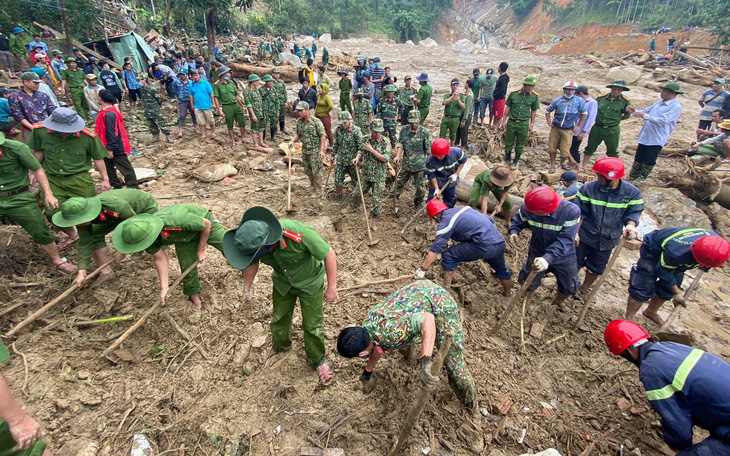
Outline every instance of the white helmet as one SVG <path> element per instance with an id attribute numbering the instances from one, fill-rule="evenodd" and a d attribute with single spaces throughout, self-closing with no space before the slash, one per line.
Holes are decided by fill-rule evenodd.
<path id="1" fill-rule="evenodd" d="M 579 84 L 575 81 L 569 81 L 564 84 L 563 89 L 573 89 L 573 90 L 577 89 L 578 85 Z"/>

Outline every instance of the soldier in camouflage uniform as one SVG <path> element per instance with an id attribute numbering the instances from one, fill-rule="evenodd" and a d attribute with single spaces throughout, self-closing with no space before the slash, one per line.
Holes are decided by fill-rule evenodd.
<path id="1" fill-rule="evenodd" d="M 413 110 L 408 114 L 409 126 L 403 126 L 400 131 L 399 140 L 396 146 L 396 156 L 394 160 L 396 164 L 403 159 L 403 163 L 397 178 L 396 189 L 392 192 L 395 199 L 399 198 L 407 182 L 413 177 L 415 186 L 414 205 L 417 209 L 422 205 L 425 192 L 424 185 L 425 159 L 430 153 L 432 138 L 430 131 L 419 125 L 420 119 L 420 114 L 418 110 Z"/>
<path id="2" fill-rule="evenodd" d="M 322 184 L 323 165 L 322 159 L 325 155 L 327 144 L 327 139 L 325 130 L 321 121 L 310 114 L 309 104 L 301 100 L 296 107 L 299 117 L 296 123 L 296 132 L 289 144 L 289 149 L 292 150 L 294 142 L 301 140 L 302 148 L 302 164 L 304 172 L 309 178 L 312 185 L 315 189 L 320 189 Z"/>
<path id="3" fill-rule="evenodd" d="M 356 92 L 356 98 L 353 106 L 355 125 L 359 127 L 364 134 L 369 134 L 370 125 L 372 114 L 372 104 L 371 100 L 364 99 L 364 91 L 362 88 L 358 88 Z"/>
<path id="4" fill-rule="evenodd" d="M 266 126 L 265 121 L 262 94 L 259 88 L 261 81 L 260 77 L 255 74 L 251 74 L 248 78 L 249 87 L 244 90 L 244 99 L 251 123 L 250 129 L 252 140 L 252 146 L 256 148 L 267 148 L 263 138 Z"/>
<path id="5" fill-rule="evenodd" d="M 290 134 L 285 128 L 286 106 L 287 99 L 286 86 L 285 82 L 280 77 L 280 72 L 278 68 L 274 68 L 272 71 L 272 75 L 274 80 L 273 87 L 274 91 L 277 95 L 279 106 L 279 112 L 278 116 L 279 122 L 279 130 L 285 134 Z"/>
<path id="6" fill-rule="evenodd" d="M 401 113 L 403 107 L 400 101 L 395 97 L 396 87 L 390 84 L 383 89 L 385 93 L 385 97 L 381 99 L 378 105 L 378 117 L 382 119 L 385 135 L 390 139 L 391 147 L 395 147 L 396 139 L 396 120 Z"/>
<path id="7" fill-rule="evenodd" d="M 276 60 L 278 59 L 279 51 L 278 51 L 276 43 L 273 43 L 271 47 L 271 62 L 275 64 Z"/>
<path id="8" fill-rule="evenodd" d="M 356 185 L 357 179 L 355 168 L 353 160 L 361 151 L 364 139 L 360 128 L 352 124 L 352 117 L 350 113 L 346 111 L 341 111 L 338 115 L 338 127 L 335 133 L 333 152 L 336 166 L 335 171 L 335 187 L 338 201 L 343 201 L 342 187 L 343 187 L 346 174 L 350 176 L 352 184 Z"/>
<path id="9" fill-rule="evenodd" d="M 273 141 L 276 132 L 279 113 L 279 100 L 278 95 L 273 88 L 274 78 L 268 74 L 263 77 L 264 86 L 259 89 L 261 93 L 263 104 L 265 126 L 268 125 L 272 141 Z M 265 139 L 265 129 L 263 135 Z"/>
<path id="10" fill-rule="evenodd" d="M 385 187 L 387 171 L 387 164 L 390 159 L 391 148 L 390 143 L 382 134 L 384 130 L 382 119 L 376 118 L 372 121 L 371 130 L 372 130 L 370 139 L 363 142 L 362 150 L 353 161 L 356 165 L 364 153 L 362 179 L 363 193 L 367 194 L 368 190 L 372 190 L 372 195 L 373 209 L 370 215 L 374 218 L 379 216 L 382 212 L 382 206 L 381 202 Z M 359 193 L 356 193 L 356 205 L 360 200 Z"/>
<path id="11" fill-rule="evenodd" d="M 474 408 L 476 396 L 475 384 L 464 358 L 465 343 L 464 332 L 460 319 L 457 304 L 449 292 L 430 280 L 418 280 L 392 293 L 369 311 L 367 320 L 360 326 L 344 328 L 338 337 L 337 350 L 344 357 L 351 358 L 356 356 L 368 360 L 365 369 L 360 378 L 363 384 L 363 391 L 370 393 L 376 385 L 372 376 L 375 365 L 386 350 L 405 350 L 413 346 L 417 340 L 421 340 L 420 354 L 419 358 L 421 383 L 427 387 L 436 387 L 439 378 L 431 373 L 433 347 L 442 347 L 448 333 L 452 334 L 452 342 L 444 363 L 452 388 L 458 397 L 467 408 Z"/>
<path id="12" fill-rule="evenodd" d="M 144 115 L 151 133 L 155 141 L 159 140 L 159 136 L 160 130 L 166 137 L 167 142 L 173 142 L 170 135 L 170 131 L 164 118 L 161 111 L 162 99 L 157 90 L 149 85 L 146 73 L 138 73 L 137 78 L 142 84 L 139 93 L 144 109 Z"/>

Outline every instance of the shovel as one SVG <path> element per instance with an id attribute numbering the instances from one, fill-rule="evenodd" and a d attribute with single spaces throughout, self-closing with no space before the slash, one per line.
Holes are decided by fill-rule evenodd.
<path id="1" fill-rule="evenodd" d="M 402 235 L 403 235 L 408 227 L 414 222 L 417 217 L 425 211 L 426 207 L 425 203 L 422 207 L 417 210 L 411 218 L 403 227 L 400 233 Z M 449 182 L 447 182 L 439 191 L 439 196 L 443 195 L 442 194 L 442 193 L 449 184 Z"/>
<path id="2" fill-rule="evenodd" d="M 685 292 L 683 296 L 685 302 L 690 296 L 696 288 L 699 283 L 700 278 L 702 277 L 705 271 L 703 270 L 699 270 L 692 282 Z M 679 305 L 675 305 L 675 306 L 668 318 L 665 321 L 658 330 L 657 333 L 660 333 L 667 329 L 679 313 L 680 309 L 684 306 Z"/>
<path id="3" fill-rule="evenodd" d="M 291 206 L 291 184 L 292 168 L 292 164 L 291 160 L 292 152 L 290 149 L 287 149 L 288 163 L 288 180 L 287 201 L 286 212 L 289 213 L 295 212 L 294 211 Z"/>
<path id="4" fill-rule="evenodd" d="M 359 190 L 366 223 L 369 241 L 369 246 L 374 246 L 380 241 L 378 240 L 373 241 L 371 233 L 371 230 L 369 222 L 368 213 L 366 204 L 364 200 L 364 195 L 362 187 L 361 182 L 359 171 L 359 167 L 355 164 L 356 175 L 357 177 Z"/>
<path id="5" fill-rule="evenodd" d="M 532 283 L 538 272 L 536 269 L 532 269 L 525 281 L 515 294 L 512 297 L 509 302 L 508 306 L 501 319 L 489 330 L 488 335 L 495 335 L 504 324 L 508 320 L 523 294 Z"/>
<path id="6" fill-rule="evenodd" d="M 587 329 L 581 327 L 583 320 L 584 320 L 591 302 L 606 279 L 621 251 L 626 240 L 626 237 L 622 237 L 613 252 L 603 273 L 594 285 L 586 298 L 578 320 L 576 324 L 577 327 L 582 330 L 587 331 Z"/>

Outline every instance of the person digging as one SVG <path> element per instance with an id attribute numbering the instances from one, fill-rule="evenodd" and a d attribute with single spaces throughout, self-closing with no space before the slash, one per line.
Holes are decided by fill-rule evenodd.
<path id="1" fill-rule="evenodd" d="M 483 171 L 476 176 L 473 184 L 468 205 L 480 211 L 481 213 L 486 215 L 488 211 L 488 197 L 491 192 L 497 201 L 497 204 L 494 209 L 495 213 L 500 212 L 506 221 L 510 220 L 512 212 L 512 202 L 509 193 L 514 184 L 514 175 L 511 169 L 504 165 Z"/>
<path id="2" fill-rule="evenodd" d="M 223 240 L 223 252 L 230 265 L 236 269 L 244 270 L 243 303 L 251 306 L 251 287 L 259 269 L 260 261 L 272 267 L 272 291 L 273 313 L 270 325 L 272 336 L 272 347 L 264 351 L 261 358 L 264 362 L 275 352 L 282 352 L 290 349 L 292 344 L 291 336 L 292 318 L 297 299 L 300 303 L 306 356 L 312 366 L 316 368 L 321 383 L 328 385 L 332 378 L 332 369 L 327 361 L 323 325 L 324 321 L 323 310 L 324 301 L 333 302 L 337 300 L 337 270 L 336 253 L 319 235 L 312 227 L 295 220 L 280 220 L 267 208 L 258 206 L 246 210 L 238 227 L 225 233 Z M 325 274 L 327 279 L 325 288 Z"/>
<path id="3" fill-rule="evenodd" d="M 462 149 L 458 147 L 451 147 L 445 138 L 437 138 L 431 145 L 430 150 L 431 154 L 427 157 L 425 162 L 426 174 L 429 190 L 427 198 L 427 202 L 432 200 L 435 197 L 442 197 L 445 204 L 452 209 L 455 205 L 457 200 L 456 193 L 457 182 L 460 173 L 467 161 L 467 158 Z M 440 189 L 444 187 L 443 194 Z"/>

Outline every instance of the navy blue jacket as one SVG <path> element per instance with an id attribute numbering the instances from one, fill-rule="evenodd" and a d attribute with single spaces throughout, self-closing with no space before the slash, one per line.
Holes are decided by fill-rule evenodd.
<path id="1" fill-rule="evenodd" d="M 454 208 L 443 210 L 437 230 L 437 235 L 429 250 L 439 254 L 444 251 L 449 239 L 459 242 L 472 242 L 476 245 L 485 247 L 504 242 L 504 238 L 494 224 L 494 220 L 490 217 L 474 209 L 467 206 L 462 208 Z"/>
<path id="2" fill-rule="evenodd" d="M 588 183 L 581 187 L 574 200 L 580 209 L 582 222 L 579 232 L 581 242 L 599 250 L 611 250 L 617 245 L 623 233 L 623 227 L 627 222 L 632 221 L 638 226 L 640 216 L 644 208 L 643 200 L 640 190 L 631 183 L 621 180 L 617 189 L 609 189 L 596 180 Z"/>
<path id="3" fill-rule="evenodd" d="M 564 263 L 571 261 L 575 262 L 575 248 L 574 241 L 580 218 L 580 209 L 573 203 L 562 199 L 557 209 L 552 213 L 541 217 L 526 211 L 524 204 L 516 215 L 512 217 L 511 224 L 508 230 L 508 234 L 518 234 L 524 229 L 529 227 L 532 231 L 532 235 L 529 249 L 531 255 L 535 257 L 542 257 L 550 264 Z"/>
<path id="4" fill-rule="evenodd" d="M 698 426 L 709 431 L 713 436 L 730 442 L 730 365 L 718 357 L 700 350 L 676 343 L 668 342 L 655 343 L 647 342 L 639 347 L 640 361 L 640 379 L 646 391 L 647 397 L 653 409 L 662 417 L 661 421 L 665 443 L 675 450 L 684 450 L 692 445 L 693 435 L 693 426 Z"/>
<path id="5" fill-rule="evenodd" d="M 462 164 L 466 163 L 467 158 L 461 148 L 451 146 L 449 154 L 444 157 L 440 160 L 436 157 L 432 155 L 428 156 L 425 163 L 427 180 L 435 179 L 443 181 L 448 178 L 451 174 L 455 173 L 457 168 Z"/>
<path id="6" fill-rule="evenodd" d="M 677 227 L 679 228 L 669 228 L 652 231 L 645 236 L 643 242 L 653 257 L 658 258 L 656 269 L 658 277 L 670 286 L 677 285 L 675 271 L 683 272 L 690 269 L 696 268 L 698 264 L 690 250 L 691 244 L 698 239 L 707 235 L 718 235 L 712 231 L 698 228 Z"/>

